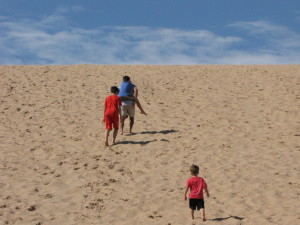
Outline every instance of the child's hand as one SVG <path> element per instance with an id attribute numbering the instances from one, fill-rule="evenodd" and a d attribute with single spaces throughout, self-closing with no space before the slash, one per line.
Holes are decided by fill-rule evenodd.
<path id="1" fill-rule="evenodd" d="M 185 194 L 184 198 L 185 202 L 187 200 L 187 196 Z"/>
<path id="2" fill-rule="evenodd" d="M 208 192 L 207 195 L 208 198 L 210 196 Z"/>
<path id="3" fill-rule="evenodd" d="M 105 119 L 103 117 L 102 123 L 105 123 Z"/>

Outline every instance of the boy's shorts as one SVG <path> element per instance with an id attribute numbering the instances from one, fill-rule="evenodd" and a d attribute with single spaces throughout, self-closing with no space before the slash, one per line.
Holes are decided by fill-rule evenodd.
<path id="1" fill-rule="evenodd" d="M 112 128 L 117 129 L 119 128 L 119 115 L 117 114 L 111 114 L 109 115 L 105 115 L 105 120 L 106 128 L 107 130 L 111 130 Z"/>
<path id="2" fill-rule="evenodd" d="M 194 210 L 197 210 L 195 209 L 200 210 L 201 208 L 205 208 L 204 201 L 203 199 L 189 199 L 189 207 Z"/>
<path id="3" fill-rule="evenodd" d="M 122 105 L 121 108 L 121 115 L 124 117 L 130 116 L 128 117 L 133 118 L 135 114 L 135 108 L 133 104 L 129 105 Z"/>

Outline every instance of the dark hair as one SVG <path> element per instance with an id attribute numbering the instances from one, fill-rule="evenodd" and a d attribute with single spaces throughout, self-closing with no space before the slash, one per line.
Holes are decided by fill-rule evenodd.
<path id="1" fill-rule="evenodd" d="M 190 171 L 192 175 L 196 175 L 199 174 L 199 166 L 195 165 L 191 165 L 190 170 Z"/>
<path id="2" fill-rule="evenodd" d="M 128 76 L 123 76 L 123 81 L 126 82 L 130 81 L 130 77 Z"/>
<path id="3" fill-rule="evenodd" d="M 111 89 L 111 93 L 118 94 L 119 92 L 119 88 L 115 86 L 112 86 Z"/>

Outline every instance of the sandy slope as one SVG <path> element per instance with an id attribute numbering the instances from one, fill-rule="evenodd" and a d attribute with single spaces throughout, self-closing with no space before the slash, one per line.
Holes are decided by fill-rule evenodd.
<path id="1" fill-rule="evenodd" d="M 188 168 L 193 163 L 200 165 L 202 175 L 208 183 L 211 197 L 206 199 L 207 224 L 281 224 L 295 225 L 300 223 L 299 203 L 300 99 L 300 66 L 106 66 L 80 65 L 76 66 L 0 66 L 0 122 L 0 224 L 45 224 L 49 225 L 90 224 L 156 224 L 163 225 L 202 224 L 198 212 L 196 221 L 191 222 L 187 205 L 183 198 L 183 188 L 189 176 Z M 119 84 L 124 74 L 130 75 L 140 91 L 140 100 L 149 116 L 136 115 L 135 135 L 118 136 L 118 145 L 103 147 L 104 128 L 101 123 L 103 112 L 103 101 L 108 94 L 110 86 Z"/>

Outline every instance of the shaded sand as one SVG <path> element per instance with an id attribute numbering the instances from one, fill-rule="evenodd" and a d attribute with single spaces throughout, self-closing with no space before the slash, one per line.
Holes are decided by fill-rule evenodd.
<path id="1" fill-rule="evenodd" d="M 1 152 L 0 157 L 0 224 L 66 225 L 85 224 L 120 224 L 124 225 L 143 224 L 175 225 L 190 224 L 204 224 L 200 220 L 200 213 L 196 213 L 196 220 L 191 222 L 187 202 L 183 201 L 184 185 L 189 176 L 188 168 L 192 162 L 201 166 L 201 174 L 208 183 L 211 197 L 206 199 L 207 224 L 279 224 L 300 225 L 299 205 L 300 97 L 300 66 L 107 66 L 79 65 L 75 66 L 0 66 L 0 116 L 1 120 L 0 133 Z M 119 84 L 124 74 L 130 75 L 140 91 L 140 100 L 149 116 L 137 115 L 133 135 L 118 136 L 116 146 L 103 147 L 104 127 L 101 123 L 103 115 L 103 101 L 109 93 L 110 86 Z M 127 120 L 125 132 L 129 132 Z"/>

